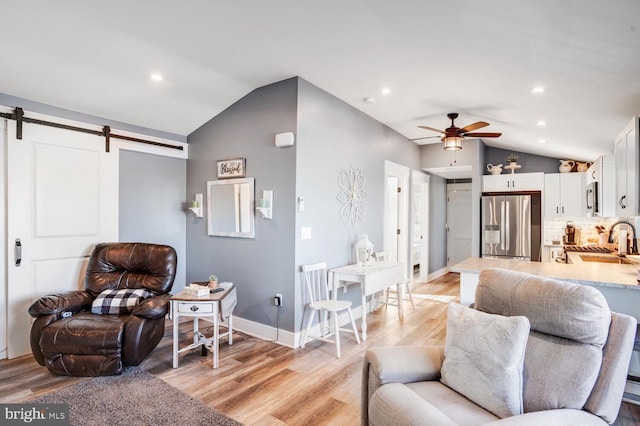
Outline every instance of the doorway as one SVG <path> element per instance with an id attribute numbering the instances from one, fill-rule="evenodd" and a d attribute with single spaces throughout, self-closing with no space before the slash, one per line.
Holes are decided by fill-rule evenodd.
<path id="1" fill-rule="evenodd" d="M 412 191 L 411 202 L 411 255 L 410 253 L 411 262 L 412 282 L 425 282 L 428 280 L 429 264 L 428 242 L 429 238 L 428 230 L 429 222 L 429 176 L 421 172 L 413 170 L 411 176 L 411 187 Z"/>
<path id="2" fill-rule="evenodd" d="M 472 196 L 471 183 L 447 183 L 447 266 L 451 266 L 464 260 L 471 256 L 472 252 Z"/>
<path id="3" fill-rule="evenodd" d="M 409 243 L 408 210 L 408 198 L 407 194 L 409 186 L 410 169 L 406 167 L 389 161 L 385 161 L 385 202 L 384 225 L 384 250 L 387 254 L 389 260 L 406 264 L 405 273 L 406 280 L 409 269 L 409 263 L 408 247 Z"/>

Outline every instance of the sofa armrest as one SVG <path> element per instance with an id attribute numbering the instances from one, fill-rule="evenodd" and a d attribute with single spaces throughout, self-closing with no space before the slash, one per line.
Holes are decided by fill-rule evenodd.
<path id="1" fill-rule="evenodd" d="M 28 311 L 31 316 L 36 318 L 42 315 L 57 315 L 64 311 L 77 312 L 90 308 L 93 298 L 87 291 L 71 291 L 67 292 L 61 293 L 46 296 L 41 298 L 36 301 L 29 307 Z"/>
<path id="2" fill-rule="evenodd" d="M 531 412 L 520 415 L 504 418 L 497 421 L 488 423 L 487 425 L 496 426 L 527 426 L 550 425 L 563 425 L 600 426 L 609 425 L 601 418 L 584 410 L 570 409 L 555 409 L 535 412 Z"/>
<path id="3" fill-rule="evenodd" d="M 387 383 L 407 383 L 420 381 L 439 380 L 442 363 L 444 359 L 444 346 L 395 346 L 374 348 L 366 351 L 364 359 L 362 381 L 362 404 L 361 417 L 362 425 L 368 425 L 368 408 L 370 399 L 377 388 Z"/>
<path id="4" fill-rule="evenodd" d="M 148 298 L 139 303 L 131 313 L 134 315 L 151 319 L 156 319 L 164 317 L 168 313 L 169 307 L 170 294 L 162 294 Z"/>

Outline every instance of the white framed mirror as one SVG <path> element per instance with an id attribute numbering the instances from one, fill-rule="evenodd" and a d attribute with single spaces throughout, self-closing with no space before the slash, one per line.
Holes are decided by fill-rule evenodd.
<path id="1" fill-rule="evenodd" d="M 217 236 L 249 238 L 255 238 L 254 185 L 254 178 L 239 178 L 207 182 L 208 226 L 208 235 Z"/>

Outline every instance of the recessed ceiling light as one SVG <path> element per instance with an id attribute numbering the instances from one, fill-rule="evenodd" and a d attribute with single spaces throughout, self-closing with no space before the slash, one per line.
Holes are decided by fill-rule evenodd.
<path id="1" fill-rule="evenodd" d="M 544 139 L 540 139 L 538 142 L 541 144 L 546 144 L 547 141 Z"/>
<path id="2" fill-rule="evenodd" d="M 540 86 L 535 86 L 537 87 L 533 87 L 531 90 L 532 93 L 537 94 L 544 93 L 545 89 L 544 87 Z"/>
<path id="3" fill-rule="evenodd" d="M 383 87 L 381 90 L 381 94 L 384 95 L 389 95 L 391 93 L 391 89 L 387 87 Z"/>
<path id="4" fill-rule="evenodd" d="M 162 75 L 158 73 L 153 73 L 155 74 L 151 74 L 150 79 L 154 81 L 162 81 L 163 79 Z"/>
<path id="5" fill-rule="evenodd" d="M 370 97 L 367 97 L 362 100 L 366 103 L 375 103 L 375 99 Z"/>
<path id="6" fill-rule="evenodd" d="M 542 120 L 539 120 L 536 124 L 537 126 L 542 127 L 546 126 L 547 125 L 546 121 Z"/>

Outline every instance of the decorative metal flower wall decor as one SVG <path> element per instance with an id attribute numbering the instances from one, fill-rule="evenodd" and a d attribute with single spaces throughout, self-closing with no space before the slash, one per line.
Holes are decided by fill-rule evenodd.
<path id="1" fill-rule="evenodd" d="M 344 168 L 340 170 L 338 178 L 338 185 L 341 190 L 337 195 L 337 199 L 343 204 L 340 210 L 340 214 L 342 219 L 345 224 L 349 224 L 354 227 L 358 221 L 363 220 L 366 211 L 366 207 L 364 202 L 367 198 L 367 194 L 364 190 L 365 182 L 365 178 L 363 173 L 360 169 L 355 169 L 351 166 L 348 170 Z"/>

